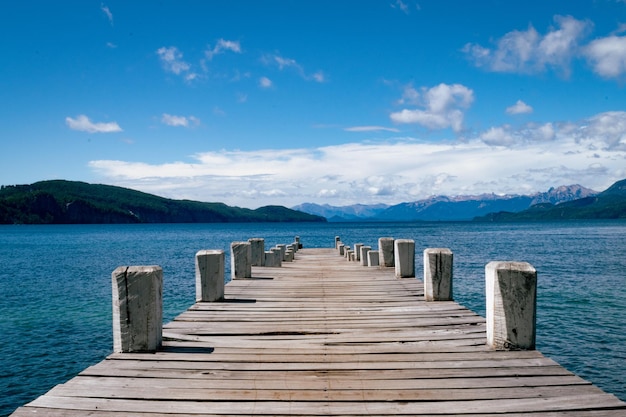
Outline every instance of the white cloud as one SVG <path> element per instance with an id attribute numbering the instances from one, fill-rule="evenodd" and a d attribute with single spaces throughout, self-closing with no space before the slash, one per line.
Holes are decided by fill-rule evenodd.
<path id="1" fill-rule="evenodd" d="M 70 117 L 66 117 L 65 121 L 68 127 L 73 130 L 82 131 L 90 133 L 113 133 L 122 131 L 121 127 L 115 122 L 102 123 L 95 123 L 90 120 L 86 115 L 80 115 L 75 118 Z"/>
<path id="2" fill-rule="evenodd" d="M 403 13 L 408 14 L 409 14 L 409 8 L 407 4 L 401 0 L 396 0 L 395 3 L 391 3 L 391 5 L 389 5 L 393 8 L 396 8 L 402 11 Z"/>
<path id="3" fill-rule="evenodd" d="M 506 113 L 509 114 L 515 115 L 516 114 L 526 114 L 531 113 L 533 112 L 533 108 L 521 100 L 518 100 L 515 104 L 511 106 L 506 108 Z"/>
<path id="4" fill-rule="evenodd" d="M 230 51 L 236 53 L 242 53 L 240 42 L 238 41 L 232 41 L 221 39 L 219 39 L 214 47 L 210 48 L 205 51 L 205 56 L 210 60 L 216 55 L 223 53 L 226 51 Z"/>
<path id="5" fill-rule="evenodd" d="M 458 195 L 486 193 L 517 193 L 547 190 L 551 186 L 577 183 L 599 190 L 626 176 L 626 112 L 608 112 L 577 122 L 528 125 L 518 129 L 508 125 L 493 128 L 458 142 L 432 143 L 408 139 L 362 143 L 352 143 L 308 149 L 269 149 L 250 151 L 214 151 L 197 153 L 188 160 L 150 164 L 138 161 L 100 160 L 90 162 L 90 167 L 105 178 L 107 182 L 175 198 L 186 198 L 204 201 L 221 201 L 231 205 L 254 207 L 269 204 L 295 205 L 304 202 L 330 203 L 337 205 L 360 203 L 372 204 L 381 202 L 390 204 L 421 199 L 434 194 Z"/>
<path id="6" fill-rule="evenodd" d="M 180 116 L 172 115 L 164 113 L 161 118 L 161 122 L 166 125 L 174 127 L 189 127 L 195 125 L 199 125 L 200 120 L 193 116 Z"/>
<path id="7" fill-rule="evenodd" d="M 101 9 L 106 16 L 112 26 L 113 24 L 113 16 L 109 8 L 102 3 L 101 5 Z"/>
<path id="8" fill-rule="evenodd" d="M 429 89 L 422 87 L 422 93 L 418 94 L 412 87 L 405 89 L 403 96 L 400 102 L 404 103 L 405 97 L 409 97 L 414 102 L 421 105 L 422 109 L 404 109 L 398 112 L 393 112 L 390 116 L 391 120 L 397 123 L 416 123 L 431 129 L 440 129 L 451 128 L 456 132 L 462 131 L 464 115 L 462 109 L 468 108 L 474 100 L 473 91 L 465 86 L 458 84 L 449 85 L 443 83 Z"/>
<path id="9" fill-rule="evenodd" d="M 160 59 L 164 69 L 177 75 L 180 75 L 181 73 L 189 71 L 190 66 L 187 62 L 183 61 L 183 54 L 176 47 L 172 46 L 173 47 L 162 47 L 157 50 L 157 54 Z"/>
<path id="10" fill-rule="evenodd" d="M 395 128 L 391 128 L 379 126 L 355 126 L 353 127 L 349 127 L 344 129 L 345 131 L 352 132 L 363 132 L 382 131 L 395 132 L 399 132 L 399 130 Z"/>
<path id="11" fill-rule="evenodd" d="M 183 60 L 183 54 L 176 47 L 172 46 L 170 47 L 161 47 L 156 52 L 159 57 L 163 68 L 166 72 L 170 72 L 180 76 L 187 82 L 195 81 L 198 77 L 197 73 L 191 71 L 191 65 L 187 62 Z"/>
<path id="12" fill-rule="evenodd" d="M 265 64 L 269 66 L 277 66 L 280 71 L 290 68 L 294 70 L 304 79 L 310 81 L 314 81 L 320 83 L 326 82 L 326 75 L 322 71 L 318 71 L 312 74 L 313 75 L 308 75 L 302 66 L 294 59 L 290 58 L 286 58 L 276 54 L 273 55 L 266 55 L 262 57 L 261 61 Z"/>
<path id="13" fill-rule="evenodd" d="M 588 45 L 584 50 L 584 55 L 592 66 L 595 73 L 605 78 L 618 78 L 626 73 L 626 37 L 612 36 L 607 37 L 595 40 Z"/>
<path id="14" fill-rule="evenodd" d="M 269 78 L 265 77 L 261 77 L 259 80 L 259 86 L 263 88 L 271 88 L 273 85 L 273 83 Z"/>
<path id="15" fill-rule="evenodd" d="M 525 31 L 513 31 L 506 34 L 497 41 L 495 48 L 491 49 L 475 44 L 467 43 L 463 50 L 476 65 L 497 72 L 528 73 L 542 72 L 549 67 L 559 70 L 564 75 L 569 75 L 571 61 L 579 52 L 581 39 L 591 30 L 593 24 L 588 21 L 578 20 L 570 16 L 555 15 L 554 19 L 558 28 L 551 28 L 546 35 L 540 35 L 532 25 Z"/>

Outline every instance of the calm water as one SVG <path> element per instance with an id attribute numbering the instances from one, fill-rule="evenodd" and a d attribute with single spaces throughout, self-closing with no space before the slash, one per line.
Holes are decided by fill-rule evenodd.
<path id="1" fill-rule="evenodd" d="M 454 253 L 454 296 L 457 301 L 484 316 L 484 266 L 491 260 L 510 260 L 527 261 L 537 269 L 539 282 L 537 344 L 540 350 L 574 372 L 626 401 L 626 222 L 605 222 L 514 224 L 430 223 L 420 224 L 267 224 L 0 226 L 0 397 L 0 415 L 5 415 L 101 360 L 112 351 L 111 297 L 111 272 L 119 265 L 161 265 L 164 271 L 164 320 L 169 321 L 192 304 L 195 296 L 194 257 L 199 249 L 223 249 L 228 255 L 230 242 L 264 236 L 267 248 L 279 243 L 291 243 L 298 234 L 305 247 L 332 247 L 337 234 L 346 244 L 363 243 L 377 248 L 378 237 L 412 238 L 416 243 L 416 270 L 419 277 L 422 270 L 422 250 L 427 247 L 449 247 Z"/>

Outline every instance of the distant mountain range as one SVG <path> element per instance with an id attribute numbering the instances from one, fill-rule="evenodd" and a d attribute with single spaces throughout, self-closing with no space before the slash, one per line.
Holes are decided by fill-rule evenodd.
<path id="1" fill-rule="evenodd" d="M 280 206 L 266 206 L 254 210 L 228 206 L 222 203 L 207 203 L 185 200 L 174 200 L 120 187 L 90 184 L 72 181 L 56 180 L 38 182 L 30 185 L 0 186 L 0 224 L 91 224 L 114 223 L 204 223 L 227 222 L 326 222 L 325 218 L 293 210 Z"/>
<path id="2" fill-rule="evenodd" d="M 562 186 L 551 188 L 546 192 L 529 195 L 502 195 L 488 194 L 450 197 L 444 196 L 435 196 L 422 200 L 389 206 L 381 205 L 355 205 L 339 207 L 307 203 L 293 207 L 293 209 L 325 217 L 332 222 L 349 221 L 464 221 L 476 219 L 493 221 L 504 220 L 525 220 L 551 218 L 583 218 L 581 217 L 567 217 L 584 215 L 588 218 L 618 218 L 626 217 L 626 205 L 622 205 L 619 189 L 626 181 L 624 179 L 602 193 L 578 185 Z M 516 213 L 527 213 L 517 218 Z M 577 213 L 568 214 L 570 209 Z M 613 197 L 607 199 L 607 193 Z M 594 213 L 597 208 L 600 213 Z M 586 210 L 575 209 L 582 207 Z"/>

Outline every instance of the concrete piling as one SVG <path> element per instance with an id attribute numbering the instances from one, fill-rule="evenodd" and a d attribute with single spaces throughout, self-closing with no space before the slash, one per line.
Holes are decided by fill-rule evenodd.
<path id="1" fill-rule="evenodd" d="M 537 274 L 535 268 L 525 262 L 510 262 L 492 261 L 485 266 L 486 300 L 487 344 L 497 350 L 534 350 L 536 333 L 536 306 Z"/>
<path id="2" fill-rule="evenodd" d="M 359 261 L 361 266 L 367 266 L 368 264 L 368 260 L 367 255 L 371 248 L 370 246 L 365 246 L 365 245 L 360 247 Z"/>
<path id="3" fill-rule="evenodd" d="M 121 266 L 112 271 L 113 333 L 114 351 L 119 353 L 142 352 L 154 352 L 162 345 L 162 293 L 163 277 L 162 268 L 158 266 Z"/>
<path id="4" fill-rule="evenodd" d="M 367 266 L 372 267 L 378 267 L 379 265 L 379 251 L 370 250 L 367 254 Z"/>
<path id="5" fill-rule="evenodd" d="M 264 258 L 265 248 L 265 240 L 262 238 L 252 238 L 247 240 L 251 245 L 251 266 L 264 266 L 264 262 L 265 256 Z"/>
<path id="6" fill-rule="evenodd" d="M 394 238 L 390 237 L 382 237 L 378 239 L 379 260 L 380 266 L 385 267 L 395 267 L 394 258 Z"/>
<path id="7" fill-rule="evenodd" d="M 453 255 L 450 249 L 444 248 L 428 248 L 424 250 L 423 258 L 424 268 L 424 295 L 426 301 L 453 301 L 453 283 L 452 279 L 453 275 Z"/>
<path id="8" fill-rule="evenodd" d="M 252 278 L 251 263 L 251 246 L 250 242 L 231 242 L 231 279 Z"/>
<path id="9" fill-rule="evenodd" d="M 415 242 L 411 239 L 398 239 L 394 241 L 394 254 L 395 276 L 399 278 L 415 277 Z"/>
<path id="10" fill-rule="evenodd" d="M 196 296 L 196 301 L 201 302 L 212 302 L 219 301 L 224 299 L 224 287 L 225 255 L 223 250 L 201 250 L 196 253 L 195 260 Z"/>

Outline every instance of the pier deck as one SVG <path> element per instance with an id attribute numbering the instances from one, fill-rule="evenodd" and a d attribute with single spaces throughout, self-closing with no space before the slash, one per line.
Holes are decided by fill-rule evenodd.
<path id="1" fill-rule="evenodd" d="M 626 404 L 570 372 L 537 351 L 493 351 L 485 346 L 485 319 L 453 302 L 424 302 L 421 279 L 396 279 L 392 268 L 369 268 L 347 261 L 331 249 L 305 249 L 297 252 L 297 260 L 280 268 L 253 268 L 253 278 L 231 281 L 226 287 L 226 301 L 217 303 L 197 303 L 163 328 L 164 346 L 157 354 L 114 354 L 16 411 L 12 416 L 183 416 L 298 415 L 305 416 L 467 415 L 626 416 Z"/>

